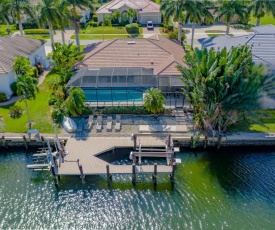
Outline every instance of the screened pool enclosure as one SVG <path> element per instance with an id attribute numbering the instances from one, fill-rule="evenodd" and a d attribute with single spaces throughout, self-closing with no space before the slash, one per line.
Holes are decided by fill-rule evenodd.
<path id="1" fill-rule="evenodd" d="M 174 105 L 183 99 L 178 99 L 182 96 L 181 89 L 181 83 L 177 78 L 168 76 L 162 77 L 154 75 L 153 69 L 141 68 L 130 68 L 118 67 L 116 68 L 88 68 L 77 71 L 67 84 L 67 87 L 78 87 L 82 88 L 85 94 L 87 103 L 88 103 L 92 106 L 100 107 L 101 106 L 125 106 L 136 105 L 138 106 L 143 105 L 143 100 L 145 95 L 145 91 L 151 87 L 160 88 L 163 92 L 165 96 L 169 96 L 170 100 L 170 104 Z M 170 86 L 172 81 L 174 86 Z"/>

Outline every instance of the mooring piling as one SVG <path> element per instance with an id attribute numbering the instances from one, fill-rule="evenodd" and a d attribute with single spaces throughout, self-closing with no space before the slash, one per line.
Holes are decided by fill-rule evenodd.
<path id="1" fill-rule="evenodd" d="M 85 183 L 85 179 L 84 181 L 85 176 L 83 172 L 83 167 L 80 163 L 79 167 L 80 173 L 80 177 L 82 181 L 83 185 Z"/>
<path id="2" fill-rule="evenodd" d="M 156 184 L 157 182 L 157 163 L 154 163 L 154 172 L 152 177 L 153 179 L 153 183 Z"/>
<path id="3" fill-rule="evenodd" d="M 28 149 L 27 139 L 26 139 L 25 135 L 23 135 L 23 139 L 25 144 L 26 149 Z"/>

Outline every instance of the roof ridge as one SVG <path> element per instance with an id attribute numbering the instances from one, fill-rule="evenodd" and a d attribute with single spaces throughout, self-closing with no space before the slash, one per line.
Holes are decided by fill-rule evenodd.
<path id="1" fill-rule="evenodd" d="M 156 75 L 159 75 L 163 72 L 175 62 L 179 64 L 179 63 L 174 60 L 170 60 L 170 62 L 168 62 L 167 66 L 163 68 L 158 72 L 157 71 Z M 164 62 L 165 64 L 165 61 Z"/>
<path id="2" fill-rule="evenodd" d="M 138 8 L 142 8 L 136 4 L 136 3 L 131 0 L 127 0 L 137 6 Z"/>
<path id="3" fill-rule="evenodd" d="M 162 47 L 154 42 L 153 40 L 152 42 L 153 38 L 152 40 L 149 38 L 145 38 L 149 41 L 163 50 L 169 53 L 169 54 L 173 54 L 171 52 L 167 50 L 163 47 Z"/>
<path id="4" fill-rule="evenodd" d="M 81 63 L 92 56 L 93 56 L 99 52 L 100 51 L 101 51 L 111 44 L 118 40 L 119 39 L 113 39 L 115 40 L 111 40 L 111 42 L 110 42 L 101 48 L 99 49 L 94 53 L 88 56 L 80 62 L 78 63 Z"/>

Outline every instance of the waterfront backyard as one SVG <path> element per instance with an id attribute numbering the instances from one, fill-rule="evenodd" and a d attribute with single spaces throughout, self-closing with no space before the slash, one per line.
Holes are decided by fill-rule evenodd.
<path id="1" fill-rule="evenodd" d="M 131 185 L 131 176 L 115 176 L 109 187 L 104 176 L 86 176 L 84 186 L 78 176 L 62 177 L 57 191 L 55 187 L 49 172 L 31 172 L 26 169 L 26 165 L 31 162 L 31 153 L 24 150 L 18 150 L 0 151 L 0 203 L 1 207 L 0 218 L 0 229 L 10 228 L 15 229 L 59 228 L 114 229 L 118 228 L 133 229 L 225 229 L 241 229 L 245 228 L 270 229 L 275 228 L 273 219 L 275 204 L 274 178 L 275 174 L 274 168 L 275 154 L 271 149 L 255 148 L 237 149 L 208 150 L 192 152 L 184 149 L 175 156 L 183 162 L 177 165 L 174 186 L 166 176 L 158 176 L 158 182 L 155 187 L 152 182 L 151 176 L 138 176 L 136 186 Z M 128 159 L 114 161 L 115 164 L 124 164 Z M 153 163 L 149 158 L 146 163 Z"/>

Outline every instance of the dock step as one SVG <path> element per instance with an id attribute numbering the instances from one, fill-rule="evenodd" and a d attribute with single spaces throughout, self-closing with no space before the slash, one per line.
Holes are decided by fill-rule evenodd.
<path id="1" fill-rule="evenodd" d="M 30 169 L 40 169 L 49 167 L 49 164 L 34 164 L 32 165 L 27 165 L 27 168 Z"/>

